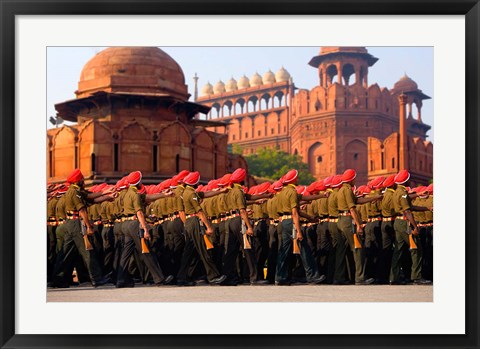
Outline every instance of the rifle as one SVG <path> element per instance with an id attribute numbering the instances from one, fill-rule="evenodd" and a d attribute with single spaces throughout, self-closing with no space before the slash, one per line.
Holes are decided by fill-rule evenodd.
<path id="1" fill-rule="evenodd" d="M 416 250 L 418 248 L 413 237 L 412 230 L 411 226 L 409 224 L 407 231 L 407 233 L 409 237 L 409 250 Z"/>
<path id="2" fill-rule="evenodd" d="M 200 221 L 200 228 L 201 234 L 203 237 L 204 241 L 207 251 L 214 248 L 214 247 L 210 239 L 207 235 L 206 233 L 206 229 L 202 221 Z"/>
<path id="3" fill-rule="evenodd" d="M 354 249 L 361 249 L 363 248 L 357 233 L 355 231 L 355 227 L 352 222 L 352 231 L 354 232 L 353 235 L 354 245 Z"/>
<path id="4" fill-rule="evenodd" d="M 251 245 L 249 241 L 248 237 L 246 233 L 247 228 L 245 223 L 242 219 L 242 223 L 241 232 L 243 237 L 243 241 L 244 249 L 251 249 Z"/>
<path id="5" fill-rule="evenodd" d="M 150 253 L 147 243 L 144 237 L 145 231 L 142 227 L 139 231 L 139 236 L 141 240 L 142 255 L 143 254 Z"/>
<path id="6" fill-rule="evenodd" d="M 93 250 L 93 247 L 88 237 L 88 235 L 86 230 L 86 226 L 82 221 L 81 223 L 81 233 L 82 233 L 85 246 L 85 248 L 88 252 L 89 251 Z"/>
<path id="7" fill-rule="evenodd" d="M 294 224 L 293 227 L 292 231 L 293 245 L 293 254 L 300 254 L 300 249 L 298 243 L 297 232 L 297 230 Z"/>

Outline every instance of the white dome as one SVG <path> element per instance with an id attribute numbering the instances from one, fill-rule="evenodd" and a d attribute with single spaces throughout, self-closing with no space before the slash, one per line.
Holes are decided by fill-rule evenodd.
<path id="1" fill-rule="evenodd" d="M 285 68 L 283 66 L 281 69 L 276 72 L 275 77 L 277 82 L 284 82 L 289 80 L 290 79 L 290 75 L 287 70 L 283 69 Z"/>
<path id="2" fill-rule="evenodd" d="M 250 86 L 254 87 L 255 86 L 259 86 L 263 84 L 263 82 L 261 76 L 260 76 L 257 71 L 251 78 L 250 81 Z"/>
<path id="3" fill-rule="evenodd" d="M 201 95 L 210 95 L 214 93 L 212 85 L 208 82 L 207 83 L 207 84 L 202 87 L 201 90 Z"/>
<path id="4" fill-rule="evenodd" d="M 238 88 L 241 89 L 249 88 L 250 87 L 250 83 L 248 78 L 244 75 L 239 79 L 237 86 L 238 84 Z"/>
<path id="5" fill-rule="evenodd" d="M 214 85 L 213 90 L 215 94 L 224 93 L 226 91 L 225 88 L 225 84 L 220 80 Z"/>
<path id="6" fill-rule="evenodd" d="M 264 74 L 262 78 L 263 84 L 271 84 L 276 82 L 274 73 L 270 70 Z"/>
<path id="7" fill-rule="evenodd" d="M 237 90 L 237 81 L 232 77 L 227 83 L 225 86 L 226 92 L 233 91 Z"/>

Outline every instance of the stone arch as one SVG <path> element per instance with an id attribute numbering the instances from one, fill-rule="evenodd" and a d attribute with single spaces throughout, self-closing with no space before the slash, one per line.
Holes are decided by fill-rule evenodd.
<path id="1" fill-rule="evenodd" d="M 378 110 L 382 108 L 382 105 L 381 100 L 382 94 L 377 82 L 369 87 L 367 91 L 368 93 L 368 98 L 369 100 L 368 105 L 368 109 L 374 110 Z"/>
<path id="2" fill-rule="evenodd" d="M 246 112 L 249 113 L 256 112 L 254 111 L 258 110 L 258 100 L 257 96 L 253 95 L 249 97 L 247 101 L 247 108 Z"/>
<path id="3" fill-rule="evenodd" d="M 395 171 L 398 169 L 399 153 L 398 155 L 399 144 L 398 139 L 399 141 L 399 133 L 394 132 L 385 139 L 383 143 L 385 151 L 386 167 L 389 171 Z"/>
<path id="4" fill-rule="evenodd" d="M 266 93 L 264 93 L 260 98 L 260 106 L 259 110 L 265 110 L 270 109 L 270 105 L 269 104 L 271 100 L 271 98 L 270 94 Z"/>
<path id="5" fill-rule="evenodd" d="M 327 82 L 327 87 L 335 82 L 338 82 L 334 80 L 338 76 L 338 72 L 337 67 L 335 64 L 331 64 L 326 68 Z"/>
<path id="6" fill-rule="evenodd" d="M 348 86 L 350 83 L 350 77 L 355 73 L 355 69 L 353 65 L 351 63 L 347 63 L 343 65 L 342 70 L 342 74 L 344 82 L 344 85 Z"/>
<path id="7" fill-rule="evenodd" d="M 265 114 L 260 114 L 254 117 L 254 123 L 253 127 L 254 129 L 252 138 L 257 138 L 266 136 L 265 131 L 265 125 L 266 119 Z"/>
<path id="8" fill-rule="evenodd" d="M 96 161 L 96 173 L 100 173 L 109 172 L 114 170 L 114 159 L 113 130 L 110 129 L 101 122 L 94 123 L 95 145 L 93 151 L 95 155 Z"/>
<path id="9" fill-rule="evenodd" d="M 344 149 L 344 168 L 340 170 L 344 171 L 349 168 L 355 169 L 357 172 L 357 176 L 360 178 L 366 179 L 368 174 L 368 159 L 367 144 L 362 141 L 357 139 L 351 141 L 347 144 Z"/>
<path id="10" fill-rule="evenodd" d="M 193 170 L 201 172 L 201 177 L 205 179 L 210 179 L 214 178 L 215 172 L 215 161 L 214 157 L 215 149 L 215 143 L 213 138 L 211 134 L 203 129 L 199 130 L 195 130 L 196 134 L 194 135 L 193 144 L 194 161 L 193 166 Z"/>
<path id="11" fill-rule="evenodd" d="M 273 107 L 275 108 L 282 107 L 282 100 L 284 100 L 284 95 L 283 91 L 277 91 L 272 98 L 273 98 Z"/>
<path id="12" fill-rule="evenodd" d="M 152 145 L 152 134 L 142 125 L 138 121 L 134 121 L 121 129 L 119 133 L 120 138 L 119 145 L 119 154 L 120 152 L 118 168 L 120 172 L 129 172 L 138 170 L 144 172 L 153 172 Z"/>
<path id="13" fill-rule="evenodd" d="M 328 147 L 327 144 L 320 142 L 314 142 L 308 149 L 308 163 L 310 172 L 318 179 L 319 178 L 325 177 L 329 175 Z"/>
<path id="14" fill-rule="evenodd" d="M 79 131 L 78 140 L 78 148 L 79 166 L 82 170 L 85 177 L 87 177 L 91 175 L 94 170 L 96 170 L 96 162 L 97 162 L 95 153 L 96 147 L 94 143 L 95 137 L 94 133 L 95 125 L 93 120 L 87 121 Z M 95 161 L 93 164 L 92 158 L 92 154 Z"/>
<path id="15" fill-rule="evenodd" d="M 159 147 L 158 151 L 159 157 L 158 168 L 158 172 L 162 174 L 168 175 L 176 173 L 177 167 L 181 169 L 190 169 L 191 165 L 192 141 L 189 129 L 183 123 L 176 121 L 167 125 L 159 131 L 159 139 L 158 143 Z"/>
<path id="16" fill-rule="evenodd" d="M 235 115 L 243 114 L 245 110 L 244 109 L 246 103 L 245 99 L 241 98 L 239 98 L 239 99 L 235 101 L 234 107 Z"/>
<path id="17" fill-rule="evenodd" d="M 234 115 L 233 103 L 231 100 L 227 100 L 223 103 L 222 108 L 222 116 L 224 117 L 228 117 Z"/>
<path id="18" fill-rule="evenodd" d="M 76 166 L 76 157 L 78 157 L 76 146 L 78 140 L 77 135 L 77 131 L 72 127 L 64 125 L 59 132 L 54 135 L 52 139 L 52 148 L 53 153 L 52 156 L 53 160 L 52 167 L 56 178 L 66 178 Z"/>
<path id="19" fill-rule="evenodd" d="M 209 118 L 211 119 L 215 118 L 219 118 L 221 116 L 220 113 L 221 107 L 219 103 L 214 103 L 213 105 L 212 103 L 211 109 L 209 113 Z"/>

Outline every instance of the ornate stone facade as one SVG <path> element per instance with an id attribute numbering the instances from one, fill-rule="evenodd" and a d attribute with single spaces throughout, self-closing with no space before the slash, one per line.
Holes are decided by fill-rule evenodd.
<path id="1" fill-rule="evenodd" d="M 348 168 L 356 168 L 360 183 L 380 175 L 390 175 L 403 168 L 410 169 L 413 183 L 426 183 L 433 176 L 433 144 L 426 140 L 426 133 L 431 127 L 423 123 L 421 116 L 422 101 L 431 98 L 422 93 L 415 82 L 405 75 L 390 90 L 377 84 L 368 85 L 368 72 L 378 59 L 370 54 L 365 47 L 322 47 L 318 56 L 313 57 L 309 64 L 317 69 L 319 84 L 311 89 L 296 89 L 290 75 L 283 67 L 275 74 L 270 71 L 261 76 L 257 72 L 249 79 L 244 76 L 237 81 L 232 78 L 225 85 L 221 80 L 213 86 L 208 84 L 203 87 L 196 102 L 211 107 L 206 120 L 229 121 L 226 131 L 229 144 L 239 144 L 245 155 L 254 154 L 258 148 L 272 147 L 301 156 L 309 165 L 312 174 L 318 178 L 341 172 Z M 400 121 L 403 116 L 404 127 L 400 128 Z M 416 106 L 416 116 L 411 109 Z"/>
<path id="2" fill-rule="evenodd" d="M 209 107 L 187 101 L 189 96 L 182 69 L 174 60 L 163 51 L 154 47 L 114 47 L 101 51 L 85 65 L 81 73 L 75 99 L 56 104 L 57 115 L 76 124 L 47 130 L 47 178 L 51 181 L 62 181 L 75 168 L 80 168 L 89 182 L 115 180 L 134 170 L 143 171 L 145 183 L 156 183 L 163 178 L 170 177 L 183 169 L 201 171 L 203 181 L 216 178 L 237 167 L 246 167 L 246 161 L 241 157 L 227 154 L 227 136 L 207 130 L 207 126 L 225 127 L 222 122 L 198 120 L 195 115 L 209 112 Z"/>

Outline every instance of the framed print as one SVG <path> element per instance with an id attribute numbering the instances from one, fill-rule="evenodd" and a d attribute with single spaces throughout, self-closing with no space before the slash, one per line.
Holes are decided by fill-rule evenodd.
<path id="1" fill-rule="evenodd" d="M 0 236 L 1 313 L 0 344 L 2 348 L 35 347 L 328 347 L 367 348 L 373 347 L 478 348 L 478 244 L 476 219 L 478 212 L 479 14 L 479 1 L 377 2 L 316 0 L 309 2 L 166 1 L 120 2 L 103 0 L 94 2 L 5 1 L 1 0 L 1 97 L 2 115 L 0 164 L 2 201 L 0 214 L 3 232 Z M 114 97 L 127 107 L 175 114 L 178 122 L 183 113 L 205 113 L 204 127 L 218 127 L 201 101 L 213 109 L 217 118 L 232 112 L 229 101 L 210 96 L 209 91 L 223 87 L 210 85 L 197 69 L 211 65 L 214 74 L 224 74 L 225 59 L 242 61 L 241 56 L 262 56 L 255 48 L 267 47 L 271 56 L 287 58 L 286 47 L 293 57 L 299 48 L 343 47 L 339 54 L 358 54 L 369 63 L 385 47 L 401 48 L 390 53 L 393 60 L 410 60 L 413 65 L 426 61 L 424 70 L 433 70 L 432 88 L 422 91 L 425 85 L 418 84 L 414 101 L 406 102 L 404 112 L 419 118 L 424 99 L 424 117 L 434 117 L 435 137 L 432 168 L 437 192 L 434 215 L 439 228 L 435 238 L 435 286 L 424 289 L 428 297 L 408 299 L 408 293 L 422 286 L 358 286 L 358 297 L 374 299 L 377 291 L 382 302 L 338 298 L 308 299 L 314 287 L 298 286 L 296 293 L 305 296 L 301 302 L 288 287 L 258 287 L 258 298 L 241 299 L 240 288 L 201 288 L 192 300 L 175 296 L 176 288 L 152 288 L 153 298 L 144 298 L 140 287 L 133 290 L 128 299 L 119 297 L 122 290 L 113 288 L 81 289 L 46 291 L 45 238 L 38 230 L 44 229 L 46 184 L 54 175 L 45 136 L 49 116 L 54 113 L 68 122 L 89 113 L 103 112 L 102 105 Z M 92 87 L 84 76 L 92 73 L 85 64 L 90 58 L 110 54 L 120 46 L 149 47 L 158 55 L 158 48 L 202 63 L 184 75 L 201 81 L 200 95 L 181 105 L 177 86 L 166 83 L 166 88 L 178 94 L 174 103 L 169 98 L 142 91 L 143 98 L 124 90 L 88 93 Z M 355 62 L 322 70 L 322 54 L 332 54 L 326 48 L 308 62 L 317 85 L 328 87 L 343 78 L 347 86 L 349 78 L 364 82 L 367 87 L 377 81 L 367 80 L 367 71 L 356 70 Z M 215 142 L 226 145 L 226 137 L 254 138 L 281 130 L 282 95 L 280 90 L 270 92 L 278 101 L 260 96 L 259 108 L 277 108 L 279 124 L 265 122 L 265 129 L 236 129 Z M 108 173 L 109 169 L 99 168 L 99 158 L 107 156 L 99 150 L 99 142 L 92 141 L 86 158 L 82 148 L 68 147 L 96 173 Z M 64 97 L 49 98 L 54 84 L 50 74 L 53 70 L 61 77 L 74 74 L 76 81 L 56 89 L 70 90 Z M 270 72 L 263 79 L 291 84 L 281 60 L 269 59 L 275 66 L 260 68 Z M 320 152 L 321 143 L 306 146 L 292 138 L 300 153 L 309 153 L 319 169 L 326 156 Z M 199 51 L 187 51 L 193 47 L 213 50 L 218 57 L 226 47 L 234 48 L 232 56 L 217 60 Z M 240 298 L 203 301 L 201 296 L 229 290 Z M 309 114 L 301 107 L 302 88 L 292 88 L 297 115 Z M 317 92 L 318 103 L 305 102 L 305 108 L 321 109 L 326 104 L 339 102 L 321 99 Z M 368 101 L 346 98 L 341 100 L 351 108 L 349 118 L 357 105 L 368 105 Z M 72 139 L 64 137 L 65 148 L 73 144 L 81 132 L 70 125 Z M 160 128 L 148 135 L 180 137 L 181 128 L 162 135 Z M 402 96 L 407 82 L 408 70 L 396 84 Z M 75 66 L 73 55 L 87 55 L 81 66 Z M 398 57 L 405 47 L 417 49 L 407 57 Z M 139 83 L 125 78 L 118 83 L 123 87 Z M 407 301 L 398 301 L 396 290 L 405 291 Z M 274 301 L 263 300 L 271 295 L 270 289 L 279 290 Z M 124 163 L 113 161 L 112 166 L 117 169 L 134 158 L 125 158 Z M 156 172 L 162 163 L 146 158 Z M 211 157 L 199 153 L 197 161 L 209 162 Z M 233 107 L 239 115 L 243 113 L 243 105 Z M 212 76 L 227 82 L 230 76 Z M 131 124 L 141 134 L 143 126 Z M 106 153 L 115 155 L 118 151 L 113 147 Z M 132 67 L 116 67 L 123 73 Z M 213 137 L 206 132 L 203 143 Z M 176 158 L 178 171 L 183 158 Z M 53 129 L 46 133 L 54 137 L 57 131 Z M 153 145 L 153 154 L 162 150 Z"/>

